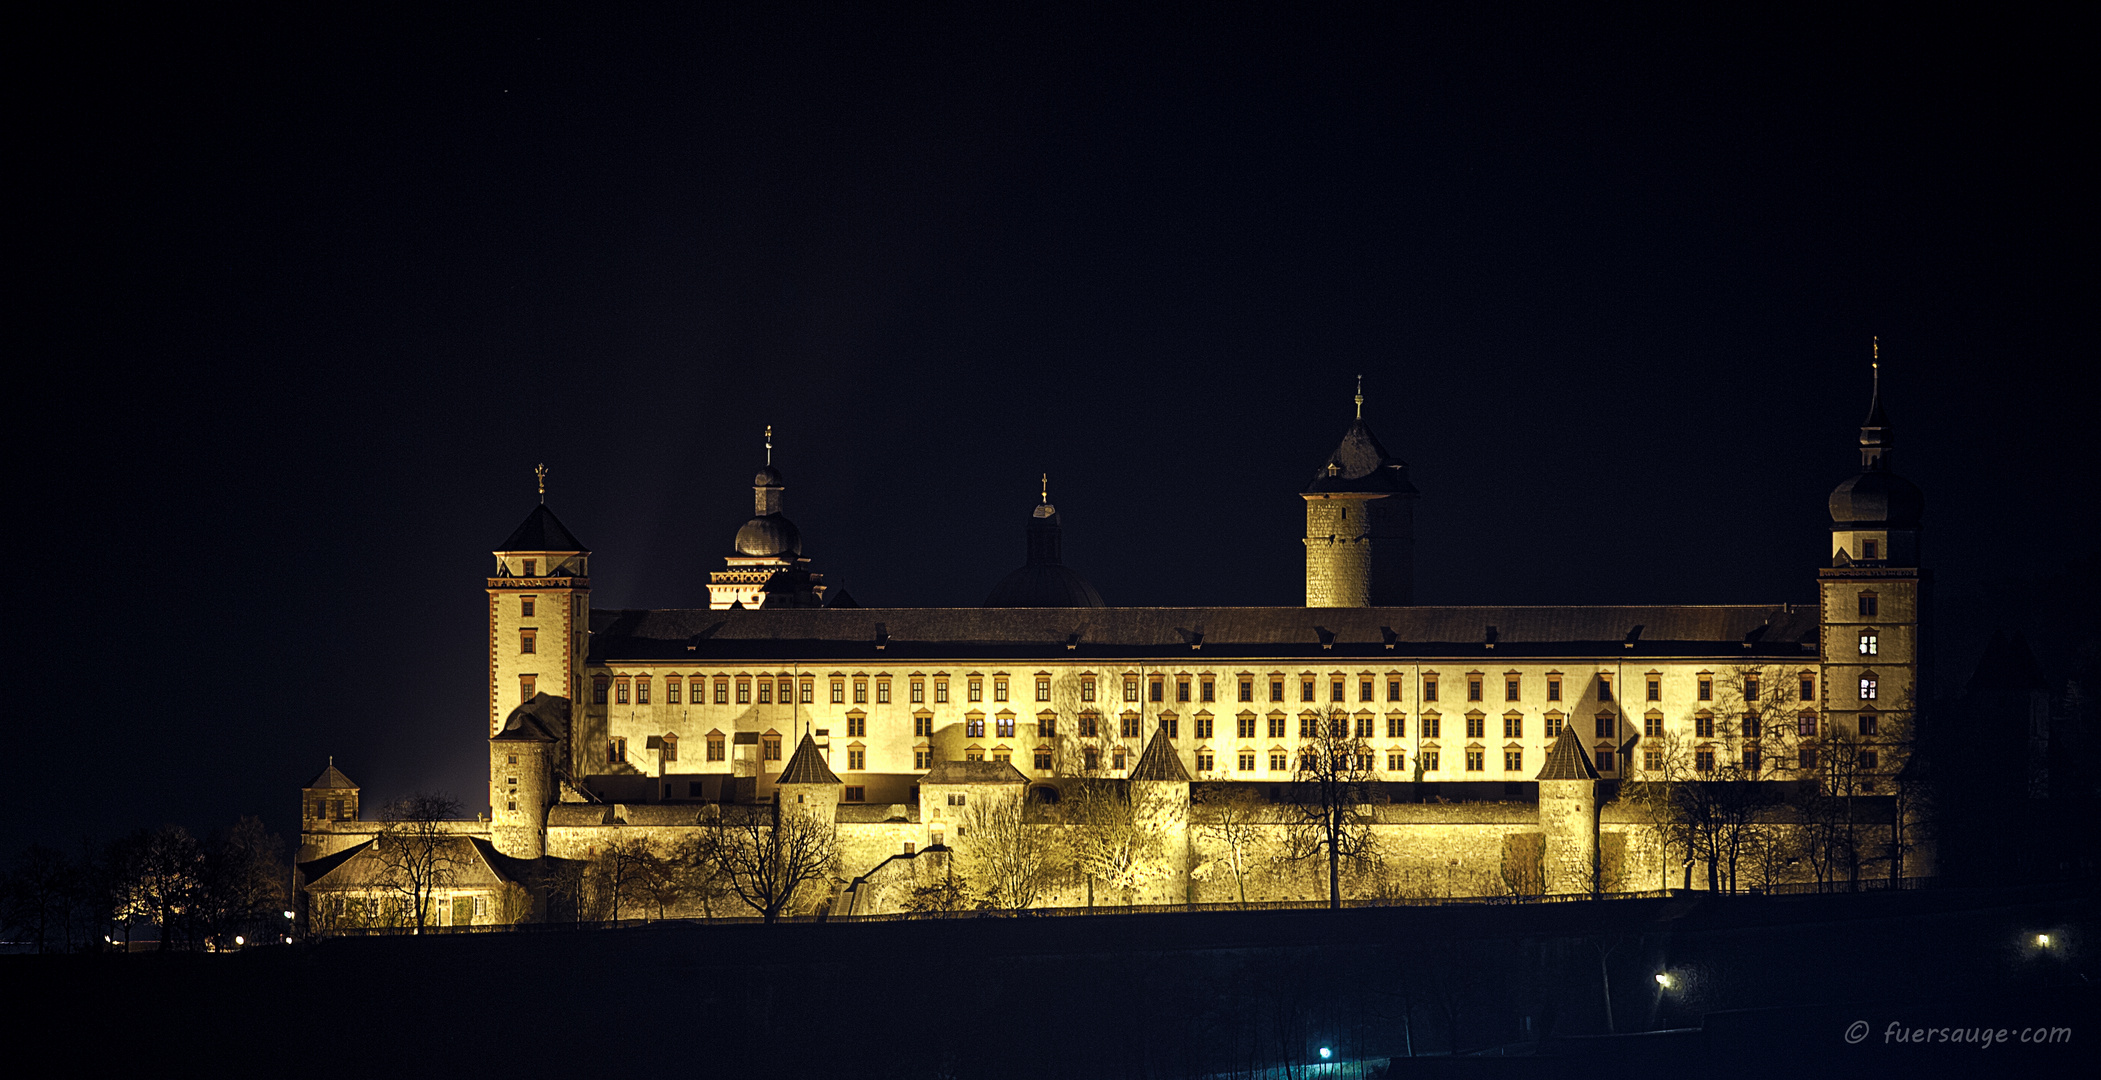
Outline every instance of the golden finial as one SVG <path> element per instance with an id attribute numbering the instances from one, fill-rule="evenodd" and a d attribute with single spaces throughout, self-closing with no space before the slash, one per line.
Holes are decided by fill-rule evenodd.
<path id="1" fill-rule="evenodd" d="M 537 480 L 540 503 L 545 504 L 546 486 L 546 478 L 550 471 L 542 462 L 534 468 Z"/>
<path id="2" fill-rule="evenodd" d="M 1048 505 L 1047 488 L 1047 472 L 1042 475 L 1042 495 L 1041 500 L 1043 505 Z"/>
<path id="3" fill-rule="evenodd" d="M 766 464 L 770 467 L 771 461 L 773 432 L 770 424 L 765 429 L 765 438 Z"/>
<path id="4" fill-rule="evenodd" d="M 1362 409 L 1364 398 L 1362 391 L 1362 374 L 1357 375 L 1357 384 L 1355 397 L 1356 413 L 1357 419 L 1361 420 L 1362 416 Z"/>

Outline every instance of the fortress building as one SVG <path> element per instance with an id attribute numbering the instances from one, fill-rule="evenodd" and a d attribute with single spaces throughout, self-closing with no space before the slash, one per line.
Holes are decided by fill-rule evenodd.
<path id="1" fill-rule="evenodd" d="M 1262 867 L 1249 899 L 1320 895 L 1282 852 L 1314 746 L 1345 740 L 1358 818 L 1384 854 L 1352 870 L 1358 896 L 1652 888 L 1686 881 L 1688 854 L 1653 806 L 1627 796 L 1643 781 L 1766 785 L 1784 826 L 1786 792 L 1844 790 L 1866 830 L 1855 851 L 1897 850 L 1887 796 L 1904 763 L 1908 723 L 1925 653 L 1920 491 L 1893 471 L 1878 373 L 1853 475 L 1830 493 L 1830 564 L 1805 575 L 1801 601 L 1690 605 L 1482 607 L 1413 605 L 1414 482 L 1368 424 L 1360 381 L 1354 418 L 1305 488 L 1305 607 L 1115 608 L 1062 556 L 1062 517 L 1044 489 L 1025 522 L 1026 560 L 973 608 L 862 608 L 824 586 L 784 510 L 785 480 L 770 454 L 754 479 L 755 505 L 700 608 L 593 609 L 587 549 L 543 500 L 495 551 L 488 578 L 489 822 L 458 824 L 491 869 L 594 857 L 617 837 L 672 844 L 730 805 L 792 803 L 836 828 L 840 861 L 821 903 L 862 912 L 891 908 L 928 850 L 969 855 L 956 810 L 973 797 L 1022 799 L 1045 829 L 1061 827 L 1058 806 L 1076 783 L 1123 785 L 1166 839 L 1157 870 L 1121 885 L 1118 903 L 1226 899 L 1249 885 L 1248 857 Z M 304 858 L 343 876 L 377 826 L 339 809 L 356 791 L 333 767 L 306 793 Z M 1238 796 L 1269 807 L 1273 851 L 1222 853 L 1208 809 Z M 1075 876 L 1042 902 L 1077 903 L 1097 893 Z M 1905 873 L 1920 873 L 1930 855 L 1912 850 Z"/>

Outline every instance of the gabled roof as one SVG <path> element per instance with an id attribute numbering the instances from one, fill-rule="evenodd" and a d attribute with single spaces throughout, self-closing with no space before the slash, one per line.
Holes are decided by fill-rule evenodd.
<path id="1" fill-rule="evenodd" d="M 812 736 L 806 733 L 776 781 L 777 784 L 818 784 L 837 785 L 842 783 L 825 761 Z"/>
<path id="2" fill-rule="evenodd" d="M 1128 775 L 1131 781 L 1151 781 L 1188 783 L 1191 779 L 1179 760 L 1179 756 L 1163 729 L 1158 728 Z"/>
<path id="3" fill-rule="evenodd" d="M 575 552 L 584 553 L 589 552 L 562 524 L 544 503 L 537 506 L 524 522 L 495 550 L 500 552 L 519 551 Z"/>
<path id="4" fill-rule="evenodd" d="M 1547 759 L 1536 780 L 1598 780 L 1599 776 L 1576 735 L 1574 724 L 1565 724 L 1548 752 Z"/>
<path id="5" fill-rule="evenodd" d="M 921 778 L 921 785 L 948 784 L 1026 783 L 1028 779 L 1009 762 L 995 761 L 937 761 L 929 772 Z"/>
<path id="6" fill-rule="evenodd" d="M 336 768 L 331 759 L 327 767 L 312 781 L 304 786 L 308 789 L 345 789 L 356 790 L 360 787 Z"/>
<path id="7" fill-rule="evenodd" d="M 331 888 L 384 887 L 388 881 L 387 870 L 375 849 L 377 841 L 368 841 L 358 847 L 300 865 L 310 888 Z M 494 886 L 509 883 L 512 879 L 496 866 L 493 847 L 468 836 L 447 836 L 437 841 L 452 866 L 452 886 L 469 888 Z"/>

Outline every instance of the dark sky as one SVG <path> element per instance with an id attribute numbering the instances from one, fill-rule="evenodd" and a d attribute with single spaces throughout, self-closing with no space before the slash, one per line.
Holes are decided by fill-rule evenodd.
<path id="1" fill-rule="evenodd" d="M 0 843 L 100 835 L 171 819 L 203 830 L 253 812 L 289 832 L 298 787 L 332 755 L 376 799 L 424 787 L 482 802 L 487 553 L 533 506 L 532 465 L 552 467 L 550 505 L 595 552 L 596 606 L 694 606 L 743 517 L 766 423 L 815 567 L 870 606 L 974 604 L 1023 554 L 1021 523 L 1044 470 L 1066 518 L 1066 555 L 1117 605 L 1301 603 L 1301 488 L 1348 423 L 1352 377 L 1364 374 L 1368 418 L 1420 485 L 1418 598 L 1427 603 L 1777 602 L 1812 598 L 1830 488 L 1852 471 L 1871 335 L 1881 335 L 1898 466 L 1928 492 L 1928 563 L 1975 610 L 1998 581 L 2056 573 L 2093 547 L 2092 230 L 2092 79 L 2084 29 L 1996 7 L 1875 22 L 1699 14 L 1316 14 L 1303 5 L 1076 8 L 681 5 L 651 14 L 547 4 L 94 10 L 16 37 L 17 319 L 11 422 L 13 721 L 0 796 Z"/>

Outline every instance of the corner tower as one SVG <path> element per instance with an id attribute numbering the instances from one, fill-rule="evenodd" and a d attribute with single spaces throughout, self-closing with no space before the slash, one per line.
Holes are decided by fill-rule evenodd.
<path id="1" fill-rule="evenodd" d="M 1306 502 L 1306 606 L 1310 608 L 1408 605 L 1412 603 L 1413 543 L 1413 504 L 1419 494 L 1408 478 L 1406 463 L 1387 452 L 1362 418 L 1363 396 L 1360 376 L 1355 400 L 1356 416 L 1337 447 L 1302 494 Z"/>
<path id="2" fill-rule="evenodd" d="M 489 664 L 488 735 L 498 735 L 509 712 L 543 694 L 572 703 L 581 698 L 581 679 L 590 621 L 588 563 L 590 552 L 567 530 L 545 503 L 546 466 L 537 467 L 540 503 L 493 553 L 496 560 L 495 574 L 487 579 L 489 627 Z"/>
<path id="3" fill-rule="evenodd" d="M 1862 764 L 1860 780 L 1871 793 L 1905 764 L 1894 753 L 1917 708 L 1929 650 L 1924 635 L 1930 574 L 1921 568 L 1919 540 L 1924 498 L 1915 485 L 1891 471 L 1892 435 L 1880 401 L 1878 346 L 1870 408 L 1859 434 L 1860 471 L 1834 489 L 1828 500 L 1832 546 L 1831 565 L 1819 571 L 1821 630 L 1820 722 L 1814 734 Z M 1804 766 L 1831 758 L 1804 755 Z"/>

